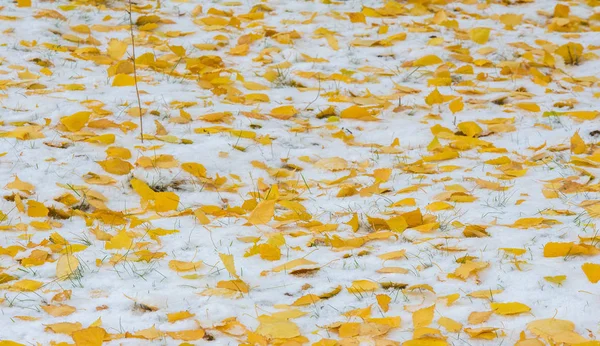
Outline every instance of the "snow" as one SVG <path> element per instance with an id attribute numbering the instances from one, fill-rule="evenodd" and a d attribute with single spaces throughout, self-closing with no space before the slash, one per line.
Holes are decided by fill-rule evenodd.
<path id="1" fill-rule="evenodd" d="M 109 250 L 91 231 L 96 228 L 114 235 L 124 228 L 74 216 L 47 232 L 24 226 L 37 219 L 17 210 L 15 202 L 0 198 L 0 210 L 7 216 L 0 226 L 13 225 L 0 233 L 0 246 L 20 245 L 25 248 L 14 257 L 0 255 L 0 272 L 45 283 L 33 293 L 10 290 L 10 282 L 1 285 L 0 338 L 26 344 L 73 343 L 71 336 L 45 330 L 47 324 L 79 321 L 85 328 L 100 318 L 107 333 L 119 336 L 104 345 L 180 344 L 170 336 L 148 341 L 123 336 L 153 326 L 164 332 L 204 327 L 218 345 L 234 345 L 246 340 L 213 329 L 225 319 L 235 317 L 252 332 L 259 326 L 258 315 L 276 313 L 306 294 L 323 294 L 341 286 L 339 295 L 299 308 L 307 314 L 292 320 L 311 343 L 338 336 L 324 327 L 336 322 L 361 321 L 343 316 L 343 312 L 372 305 L 372 317 L 401 316 L 402 324 L 382 337 L 362 337 L 363 344 L 373 344 L 377 338 L 403 342 L 413 338 L 412 312 L 436 303 L 432 328 L 438 328 L 452 345 L 514 344 L 530 321 L 554 317 L 574 322 L 577 333 L 592 341 L 599 332 L 598 285 L 588 281 L 580 265 L 599 260 L 589 256 L 543 257 L 544 245 L 550 242 L 579 242 L 579 237 L 596 237 L 596 225 L 579 203 L 598 198 L 598 190 L 545 198 L 541 191 L 549 180 L 574 176 L 580 184 L 587 181 L 570 162 L 570 150 L 551 152 L 547 148 L 566 144 L 577 130 L 587 144 L 598 142 L 589 132 L 598 129 L 598 120 L 580 122 L 572 117 L 542 117 L 543 111 L 563 111 L 553 105 L 559 100 L 576 99 L 575 111 L 597 109 L 597 84 L 579 89 L 560 79 L 593 75 L 600 63 L 591 58 L 578 66 L 563 66 L 565 73 L 540 67 L 555 80 L 545 87 L 535 84 L 529 76 L 501 76 L 499 67 L 475 67 L 475 75 L 459 75 L 465 80 L 472 80 L 482 95 L 458 93 L 471 87 L 438 87 L 443 95 L 463 96 L 464 110 L 453 115 L 446 104 L 429 107 L 423 100 L 434 88 L 426 84 L 437 66 L 402 67 L 403 63 L 431 54 L 462 67 L 446 47 L 454 43 L 470 49 L 474 59 L 489 59 L 494 65 L 504 61 L 525 61 L 522 50 L 509 43 L 522 42 L 541 50 L 538 39 L 561 45 L 574 40 L 587 47 L 600 45 L 600 37 L 594 32 L 580 32 L 578 38 L 547 30 L 542 10 L 552 14 L 556 1 L 540 1 L 508 6 L 463 1 L 432 7 L 451 13 L 456 9 L 487 17 L 479 20 L 454 11 L 461 30 L 484 26 L 493 29 L 488 43 L 481 46 L 445 27 L 432 25 L 437 30 L 418 32 L 414 23 L 429 20 L 434 13 L 367 19 L 367 25 L 333 18 L 332 13 L 360 12 L 363 7 L 383 7 L 383 1 L 352 0 L 329 4 L 317 1 L 219 2 L 179 2 L 162 0 L 158 15 L 175 23 L 161 24 L 153 35 L 171 45 L 183 45 L 188 56 L 217 55 L 224 59 L 225 75 L 242 93 L 266 93 L 271 102 L 245 105 L 229 101 L 200 86 L 194 78 L 179 78 L 145 68 L 139 69 L 142 107 L 161 115 L 144 115 L 144 133 L 155 134 L 157 119 L 173 137 L 192 140 L 194 144 L 177 144 L 152 140 L 140 141 L 138 130 L 82 129 L 96 134 L 115 133 L 113 146 L 131 149 L 133 165 L 140 156 L 171 155 L 180 163 L 197 161 L 206 167 L 208 177 L 224 176 L 229 179 L 221 191 L 194 181 L 182 168 L 137 168 L 123 176 L 107 174 L 96 162 L 106 159 L 106 146 L 66 139 L 59 118 L 87 109 L 80 102 L 97 99 L 111 114 L 105 118 L 118 123 L 139 121 L 126 110 L 137 107 L 134 87 L 113 87 L 105 66 L 46 48 L 42 43 L 77 46 L 59 35 L 72 32 L 69 27 L 96 24 L 127 27 L 128 19 L 121 2 L 109 1 L 105 8 L 79 4 L 69 11 L 57 8 L 71 1 L 33 1 L 31 9 L 5 3 L 0 15 L 20 17 L 17 21 L 1 20 L 0 75 L 2 113 L 0 133 L 14 130 L 16 121 L 41 125 L 45 138 L 30 140 L 0 137 L 0 183 L 3 187 L 17 177 L 36 186 L 29 198 L 63 210 L 67 207 L 53 199 L 70 190 L 57 184 L 84 185 L 105 195 L 109 210 L 126 211 L 147 222 L 126 229 L 136 235 L 133 250 Z M 166 187 L 180 197 L 178 212 L 206 206 L 239 207 L 262 185 L 280 184 L 278 189 L 302 204 L 316 221 L 338 225 L 335 231 L 316 233 L 296 222 L 249 226 L 243 216 L 208 216 L 212 223 L 203 226 L 193 215 L 162 215 L 141 209 L 140 197 L 128 184 L 131 177 Z M 481 137 L 507 153 L 460 151 L 460 158 L 433 163 L 435 168 L 457 164 L 456 170 L 434 174 L 411 174 L 401 168 L 431 154 L 426 147 L 434 138 L 430 128 L 437 124 L 456 131 L 457 122 L 515 117 L 515 131 Z M 366 216 L 385 218 L 420 207 L 423 213 L 435 215 L 441 227 L 427 234 L 410 228 L 394 237 L 371 241 L 359 248 L 339 250 L 313 240 L 335 235 L 345 239 L 371 233 Z M 55 261 L 25 268 L 17 262 L 38 248 L 50 252 L 54 261 L 58 258 L 43 241 L 55 232 L 86 249 L 75 254 L 80 262 L 80 278 L 57 281 Z M 374 183 L 368 175 L 378 168 L 392 168 L 391 178 L 379 186 L 391 192 L 337 198 L 340 185 L 330 186 L 323 181 L 346 177 L 351 169 L 330 172 L 311 163 L 330 157 L 343 157 L 358 174 L 341 184 L 357 184 L 358 191 Z M 194 23 L 190 13 L 200 3 L 204 17 L 210 8 L 229 9 L 239 16 L 261 3 L 272 9 L 260 23 L 243 21 L 240 30 L 230 27 L 213 31 Z M 513 316 L 492 315 L 486 323 L 473 326 L 466 321 L 472 311 L 490 311 L 490 300 L 470 298 L 466 294 L 482 290 L 504 290 L 493 296 L 493 302 L 518 302 L 528 305 L 532 312 Z M 315 114 L 332 104 L 342 111 L 354 102 L 373 107 L 378 102 L 367 93 L 391 104 L 377 113 L 378 121 L 316 119 Z M 238 275 L 251 289 L 237 298 L 201 295 L 221 281 L 234 279 L 225 269 L 218 253 L 233 254 Z M 289 76 L 308 88 L 276 87 L 262 77 L 271 65 L 252 61 L 264 48 L 281 48 L 272 54 L 272 65 L 290 61 Z M 301 36 L 288 46 L 266 37 L 252 43 L 246 56 L 228 54 L 242 35 L 261 31 L 262 24 L 279 32 L 297 31 Z M 276 233 L 285 236 L 278 261 L 243 256 L 252 243 L 243 242 L 239 237 L 261 237 L 260 244 Z M 356 279 L 431 286 L 435 292 L 383 289 L 356 296 L 346 290 Z M 425 207 L 456 183 L 478 199 L 470 203 L 451 203 L 455 209 L 427 213 Z M 473 339 L 464 333 L 450 333 L 436 323 L 444 315 L 472 328 L 497 327 L 498 338 L 492 341 Z M 309 277 L 266 271 L 300 257 L 319 263 L 320 270 Z M 487 161 L 504 155 L 524 165 L 525 176 L 501 181 L 489 175 L 502 173 Z M 39 309 L 61 290 L 72 290 L 71 299 L 63 302 L 78 309 L 70 315 L 54 317 Z M 491 265 L 465 281 L 450 278 L 462 256 L 472 256 Z M 199 134 L 195 128 L 224 126 L 272 137 L 271 145 L 225 133 Z M 404 31 L 408 37 L 388 47 L 350 47 L 355 38 L 381 39 Z M 354 83 L 296 76 L 298 72 L 340 73 L 343 69 L 353 71 Z M 541 229 L 510 227 L 518 218 L 543 217 L 561 222 Z M 103 53 L 110 39 L 128 40 L 128 28 L 105 32 L 91 30 Z M 488 226 L 489 237 L 467 239 L 453 222 Z M 38 75 L 47 92 L 32 92 L 16 73 L 27 70 Z M 273 169 L 291 163 L 304 169 L 278 179 L 257 165 L 256 160 Z M 289 121 L 269 117 L 271 108 L 292 104 L 300 112 Z M 509 31 L 494 17 L 506 13 L 524 14 L 524 23 Z M 195 119 L 186 125 L 168 122 L 180 114 L 173 101 L 197 103 L 185 109 Z M 178 273 L 169 268 L 169 260 L 204 262 L 198 271 Z M 542 111 L 531 112 L 490 102 L 507 95 L 510 103 L 536 102 Z M 131 251 L 145 249 L 166 253 L 165 257 L 147 262 L 130 260 Z M 89 185 L 81 178 L 88 172 L 112 176 L 118 183 L 111 185 Z M 234 122 L 213 124 L 196 119 L 204 114 L 229 111 Z M 192 44 L 213 43 L 220 33 L 229 40 L 229 45 L 216 51 L 199 51 Z M 152 51 L 157 58 L 172 52 L 147 43 L 149 34 L 136 47 L 137 56 Z M 333 50 L 324 38 L 313 37 L 318 27 L 335 31 L 340 50 Z M 504 192 L 481 189 L 470 177 L 499 182 L 510 188 Z M 594 9 L 584 3 L 572 2 L 570 14 L 587 18 Z M 32 17 L 43 8 L 58 10 L 67 20 Z M 247 91 L 236 77 L 272 87 L 266 91 Z M 187 310 L 196 316 L 170 324 L 165 314 Z M 154 242 L 146 232 L 156 228 L 179 230 Z M 406 249 L 406 259 L 383 261 L 377 255 Z M 388 294 L 393 300 L 385 314 L 377 305 L 376 294 Z M 51 76 L 43 75 L 34 58 L 52 61 Z M 397 137 L 401 154 L 384 154 L 376 146 L 388 147 Z M 416 207 L 389 207 L 392 203 L 409 196 L 416 199 Z M 383 265 L 407 268 L 407 274 L 377 273 Z M 345 223 L 357 212 L 362 225 L 356 234 Z M 553 159 L 543 164 L 533 163 L 531 156 L 544 151 Z M 568 275 L 561 286 L 547 282 L 544 276 Z M 340 131 L 354 136 L 355 146 L 333 136 Z M 501 248 L 522 248 L 528 251 L 516 259 Z M 441 297 L 458 292 L 462 297 L 449 307 Z M 63 84 L 84 84 L 83 91 L 60 91 Z M 326 63 L 307 63 L 301 54 L 328 59 Z M 188 36 L 169 38 L 160 31 L 193 32 Z M 418 94 L 402 95 L 395 85 L 421 90 Z M 550 209 L 572 211 L 574 215 L 541 215 Z M 315 12 L 313 23 L 284 25 L 283 20 L 305 21 Z M 72 145 L 60 150 L 44 143 L 65 141 Z M 374 23 L 390 25 L 388 34 L 378 34 Z M 268 116 L 263 121 L 242 115 L 251 111 Z M 142 311 L 133 301 L 157 307 L 157 311 Z M 426 45 L 433 36 L 444 38 L 443 45 Z M 416 184 L 424 184 L 416 192 L 395 193 Z M 496 49 L 485 57 L 476 51 L 483 46 Z M 377 68 L 386 73 L 360 72 L 365 65 Z M 394 113 L 399 97 L 409 109 Z M 116 252 L 126 257 L 115 265 L 109 261 Z M 465 249 L 454 252 L 438 250 L 435 245 Z M 346 103 L 329 100 L 337 94 L 348 97 Z M 35 47 L 25 47 L 19 42 L 37 40 Z M 474 80 L 480 71 L 489 75 L 484 81 Z M 531 98 L 515 92 L 519 87 L 527 90 Z M 37 319 L 25 322 L 14 316 L 31 316 Z M 173 70 L 186 73 L 184 61 Z M 581 167 L 597 176 L 599 168 Z M 4 197 L 19 191 L 4 188 Z M 288 211 L 278 205 L 276 216 Z M 530 149 L 546 143 L 545 149 Z M 184 183 L 174 190 L 176 180 Z"/>

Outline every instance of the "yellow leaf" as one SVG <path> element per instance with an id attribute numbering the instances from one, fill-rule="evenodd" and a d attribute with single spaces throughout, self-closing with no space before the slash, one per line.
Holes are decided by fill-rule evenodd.
<path id="1" fill-rule="evenodd" d="M 546 281 L 560 285 L 562 284 L 562 282 L 568 277 L 565 275 L 560 275 L 558 276 L 545 276 L 544 278 Z"/>
<path id="2" fill-rule="evenodd" d="M 231 275 L 236 278 L 240 278 L 239 277 L 236 272 L 235 266 L 234 259 L 233 255 L 224 254 L 219 252 L 219 256 L 222 262 L 226 269 L 230 274 Z"/>
<path id="3" fill-rule="evenodd" d="M 389 309 L 389 303 L 391 302 L 391 298 L 388 295 L 384 294 L 378 294 L 377 296 L 376 294 L 376 299 L 380 308 L 381 308 L 383 312 L 387 312 Z"/>
<path id="4" fill-rule="evenodd" d="M 353 215 L 351 219 L 347 222 L 345 224 L 350 226 L 351 227 L 353 232 L 357 232 L 357 231 L 359 228 L 359 222 L 358 215 L 357 213 L 353 213 Z"/>
<path id="5" fill-rule="evenodd" d="M 159 330 L 153 325 L 151 328 L 143 329 L 145 330 L 140 330 L 132 334 L 133 336 L 141 338 L 148 340 L 153 340 L 158 339 L 163 337 L 164 333 Z"/>
<path id="6" fill-rule="evenodd" d="M 168 48 L 176 55 L 181 58 L 185 57 L 186 53 L 186 49 L 182 46 L 169 45 Z"/>
<path id="7" fill-rule="evenodd" d="M 380 287 L 379 286 L 378 284 L 372 281 L 366 280 L 357 280 L 353 282 L 351 286 L 347 288 L 350 293 L 355 294 L 362 294 L 366 292 L 371 292 L 376 290 Z"/>
<path id="8" fill-rule="evenodd" d="M 583 47 L 580 43 L 569 42 L 561 46 L 554 52 L 563 58 L 565 64 L 570 65 L 578 65 L 582 56 L 583 52 Z"/>
<path id="9" fill-rule="evenodd" d="M 520 102 L 522 103 L 517 103 L 516 106 L 521 109 L 531 112 L 538 112 L 541 110 L 538 104 L 531 102 Z"/>
<path id="10" fill-rule="evenodd" d="M 32 200 L 28 200 L 27 203 L 28 207 L 27 211 L 27 215 L 31 217 L 45 217 L 49 214 L 49 209 L 42 203 Z"/>
<path id="11" fill-rule="evenodd" d="M 299 298 L 292 303 L 292 306 L 301 306 L 312 305 L 321 300 L 322 299 L 318 296 L 314 294 L 308 294 Z"/>
<path id="12" fill-rule="evenodd" d="M 381 259 L 384 260 L 386 260 L 402 259 L 406 258 L 406 250 L 400 250 L 396 251 L 390 252 L 377 256 Z"/>
<path id="13" fill-rule="evenodd" d="M 135 84 L 135 79 L 132 75 L 124 74 L 120 73 L 115 76 L 112 83 L 112 86 L 120 87 L 125 86 L 134 86 Z"/>
<path id="14" fill-rule="evenodd" d="M 0 340 L 0 346 L 25 346 L 25 344 L 20 343 L 9 340 Z"/>
<path id="15" fill-rule="evenodd" d="M 189 162 L 181 164 L 181 168 L 185 171 L 189 173 L 197 178 L 206 178 L 206 168 L 201 164 L 193 162 Z"/>
<path id="16" fill-rule="evenodd" d="M 119 158 L 110 158 L 103 161 L 96 161 L 106 172 L 113 174 L 120 175 L 125 175 L 129 173 L 134 167 L 130 163 Z"/>
<path id="17" fill-rule="evenodd" d="M 85 126 L 89 119 L 91 112 L 87 111 L 80 111 L 82 112 L 77 112 L 69 116 L 63 117 L 59 121 L 66 127 L 68 131 L 73 132 L 79 131 Z"/>
<path id="18" fill-rule="evenodd" d="M 237 291 L 243 293 L 247 293 L 249 292 L 249 288 L 247 284 L 241 280 L 237 279 L 238 280 L 228 280 L 220 281 L 217 283 L 217 287 L 220 288 L 227 289 L 233 291 Z"/>
<path id="19" fill-rule="evenodd" d="M 272 109 L 270 114 L 274 117 L 280 119 L 286 120 L 292 117 L 297 114 L 298 114 L 298 112 L 294 106 L 290 105 L 285 105 L 287 106 L 280 106 Z"/>
<path id="20" fill-rule="evenodd" d="M 187 311 L 182 311 L 178 312 L 170 313 L 167 314 L 167 318 L 168 322 L 173 323 L 177 321 L 186 319 L 195 316 L 195 314 L 193 314 L 186 310 Z"/>
<path id="21" fill-rule="evenodd" d="M 508 303 L 491 303 L 491 307 L 494 313 L 501 315 L 514 315 L 529 312 L 531 308 L 524 304 L 516 302 L 512 302 Z"/>
<path id="22" fill-rule="evenodd" d="M 413 66 L 426 66 L 444 63 L 442 59 L 435 55 L 427 55 L 420 58 L 413 62 Z"/>
<path id="23" fill-rule="evenodd" d="M 465 328 L 464 330 L 471 338 L 478 339 L 491 340 L 496 338 L 497 336 L 496 332 L 497 328 L 489 327 L 483 327 L 481 328 Z"/>
<path id="24" fill-rule="evenodd" d="M 192 330 L 184 330 L 180 331 L 166 332 L 167 335 L 176 340 L 191 341 L 195 341 L 201 339 L 205 336 L 205 331 L 202 329 L 196 329 Z"/>
<path id="25" fill-rule="evenodd" d="M 118 60 L 121 59 L 126 52 L 128 47 L 128 45 L 125 41 L 121 41 L 116 39 L 110 39 L 108 43 L 107 52 L 108 56 L 114 60 Z"/>
<path id="26" fill-rule="evenodd" d="M 365 23 L 366 25 L 366 20 L 365 15 L 361 12 L 353 12 L 349 13 L 346 13 L 352 23 Z"/>
<path id="27" fill-rule="evenodd" d="M 73 323 L 67 322 L 60 322 L 62 323 L 48 324 L 47 324 L 45 329 L 46 331 L 50 331 L 54 333 L 66 334 L 71 335 L 76 331 L 82 329 L 82 327 L 81 323 L 77 322 Z"/>
<path id="28" fill-rule="evenodd" d="M 464 107 L 464 102 L 463 104 L 462 98 L 456 98 L 452 100 L 449 105 L 449 108 L 453 114 L 458 113 L 456 112 L 462 111 Z"/>
<path id="29" fill-rule="evenodd" d="M 570 149 L 572 153 L 577 154 L 582 154 L 586 152 L 587 152 L 587 146 L 586 144 L 580 136 L 578 132 L 577 132 L 571 137 L 570 144 Z"/>
<path id="30" fill-rule="evenodd" d="M 435 306 L 435 304 L 431 305 L 431 306 L 417 310 L 412 314 L 412 319 L 414 328 L 427 327 L 433 321 Z"/>
<path id="31" fill-rule="evenodd" d="M 38 281 L 26 279 L 23 279 L 12 283 L 11 287 L 13 290 L 31 292 L 36 290 L 41 287 L 43 283 Z"/>
<path id="32" fill-rule="evenodd" d="M 590 263 L 584 263 L 581 268 L 587 277 L 590 282 L 595 284 L 596 283 L 600 281 L 600 264 Z"/>
<path id="33" fill-rule="evenodd" d="M 385 221 L 389 227 L 390 230 L 396 232 L 402 232 L 408 228 L 409 226 L 405 218 L 401 215 L 399 215 L 391 218 Z"/>
<path id="34" fill-rule="evenodd" d="M 438 324 L 443 327 L 449 332 L 456 333 L 460 332 L 463 326 L 462 324 L 452 319 L 445 317 L 440 317 L 438 321 Z"/>
<path id="35" fill-rule="evenodd" d="M 479 44 L 485 44 L 488 40 L 490 33 L 490 28 L 481 27 L 477 27 L 469 30 L 469 36 L 471 40 Z"/>
<path id="36" fill-rule="evenodd" d="M 131 178 L 130 183 L 133 189 L 142 199 L 143 200 L 149 201 L 150 200 L 154 200 L 155 196 L 155 191 L 150 188 L 146 183 L 136 178 Z"/>
<path id="37" fill-rule="evenodd" d="M 105 243 L 105 249 L 129 249 L 132 247 L 133 243 L 133 239 L 129 236 L 125 230 L 121 230 L 118 234 L 112 237 L 109 241 Z"/>
<path id="38" fill-rule="evenodd" d="M 177 272 L 182 272 L 195 271 L 203 266 L 202 261 L 192 262 L 188 262 L 176 260 L 172 260 L 170 261 L 169 262 L 169 268 Z"/>
<path id="39" fill-rule="evenodd" d="M 17 0 L 17 7 L 31 7 L 31 0 Z"/>
<path id="40" fill-rule="evenodd" d="M 300 335 L 300 331 L 297 325 L 292 322 L 286 320 L 274 319 L 273 318 L 260 320 L 259 317 L 260 323 L 256 331 L 257 334 L 270 338 L 283 339 L 289 339 L 294 338 Z"/>
<path id="41" fill-rule="evenodd" d="M 268 223 L 272 219 L 274 214 L 274 210 L 276 202 L 275 200 L 264 200 L 259 202 L 252 212 L 248 218 L 248 222 L 254 225 L 260 225 Z"/>
<path id="42" fill-rule="evenodd" d="M 311 261 L 304 258 L 299 258 L 273 268 L 272 271 L 275 272 L 288 271 L 292 269 L 293 268 L 300 266 L 308 266 L 318 264 L 315 262 Z"/>
<path id="43" fill-rule="evenodd" d="M 67 316 L 70 315 L 76 311 L 76 308 L 72 306 L 62 304 L 60 305 L 41 305 L 40 307 L 47 313 L 52 316 L 57 317 Z"/>
<path id="44" fill-rule="evenodd" d="M 600 253 L 600 250 L 595 247 L 595 246 L 583 244 L 577 244 L 570 242 L 564 243 L 554 242 L 550 242 L 544 245 L 544 257 L 560 257 L 582 255 L 595 255 Z"/>
<path id="45" fill-rule="evenodd" d="M 341 111 L 340 116 L 343 119 L 352 119 L 366 121 L 375 121 L 380 120 L 373 116 L 372 116 L 368 109 L 361 107 L 362 106 L 353 105 Z"/>
<path id="46" fill-rule="evenodd" d="M 551 318 L 549 319 L 536 320 L 527 324 L 527 329 L 534 335 L 552 342 L 552 344 L 577 344 L 586 342 L 588 340 L 574 332 L 575 326 L 573 323 L 567 320 L 562 320 Z"/>
<path id="47" fill-rule="evenodd" d="M 176 193 L 172 192 L 157 192 L 154 194 L 155 202 L 155 210 L 158 212 L 166 212 L 176 210 L 179 204 L 179 197 Z"/>
<path id="48" fill-rule="evenodd" d="M 432 106 L 436 104 L 440 104 L 444 102 L 444 99 L 442 95 L 438 90 L 436 87 L 430 94 L 426 96 L 425 101 L 428 105 Z"/>
<path id="49" fill-rule="evenodd" d="M 95 326 L 75 331 L 71 334 L 76 346 L 100 346 L 103 344 L 105 336 L 107 335 L 106 331 L 100 327 Z"/>
<path id="50" fill-rule="evenodd" d="M 476 123 L 472 121 L 468 121 L 466 122 L 462 122 L 457 125 L 457 128 L 468 137 L 478 137 L 483 131 L 483 129 Z"/>
<path id="51" fill-rule="evenodd" d="M 35 188 L 35 186 L 29 183 L 22 181 L 15 175 L 13 182 L 8 183 L 5 187 L 5 188 L 10 189 L 16 189 L 24 192 L 31 193 Z"/>
<path id="52" fill-rule="evenodd" d="M 318 160 L 315 164 L 316 167 L 326 169 L 332 171 L 338 171 L 343 170 L 348 168 L 348 162 L 344 159 L 340 157 L 331 157 L 329 158 L 325 158 Z"/>
<path id="53" fill-rule="evenodd" d="M 73 273 L 78 268 L 79 264 L 79 260 L 74 255 L 70 254 L 67 254 L 60 256 L 57 262 L 56 267 L 56 277 L 60 280 L 65 280 L 70 277 Z"/>

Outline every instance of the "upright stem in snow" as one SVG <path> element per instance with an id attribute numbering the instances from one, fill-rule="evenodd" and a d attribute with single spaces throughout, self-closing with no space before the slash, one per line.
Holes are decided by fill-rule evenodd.
<path id="1" fill-rule="evenodd" d="M 140 132 L 141 142 L 143 143 L 144 139 L 143 138 L 143 125 L 142 112 L 141 103 L 138 85 L 137 80 L 137 75 L 136 60 L 135 47 L 133 27 L 132 14 L 132 4 L 131 0 L 128 0 L 129 8 L 128 15 L 129 13 L 130 31 L 132 46 L 132 58 L 133 62 L 134 80 L 135 87 L 138 105 L 139 116 L 140 128 Z"/>

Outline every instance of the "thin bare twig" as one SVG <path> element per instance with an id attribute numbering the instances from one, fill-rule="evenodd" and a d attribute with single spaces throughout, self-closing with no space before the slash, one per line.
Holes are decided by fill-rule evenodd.
<path id="1" fill-rule="evenodd" d="M 139 116 L 140 128 L 140 132 L 141 142 L 144 143 L 143 132 L 143 124 L 141 102 L 138 85 L 137 78 L 136 58 L 134 36 L 133 28 L 132 11 L 132 4 L 131 0 L 128 0 L 129 8 L 128 12 L 130 25 L 130 33 L 132 44 L 132 54 L 134 77 L 134 81 L 137 99 L 138 105 Z"/>

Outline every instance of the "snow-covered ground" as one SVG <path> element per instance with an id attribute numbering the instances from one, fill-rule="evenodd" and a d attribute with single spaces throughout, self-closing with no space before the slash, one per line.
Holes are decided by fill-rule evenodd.
<path id="1" fill-rule="evenodd" d="M 174 345 L 178 344 L 253 345 L 600 345 L 599 234 L 595 221 L 600 215 L 599 95 L 600 1 L 400 1 L 350 0 L 136 1 L 131 6 L 124 0 L 20 0 L 0 2 L 0 187 L 0 341 L 0 345 Z M 130 32 L 135 36 L 136 69 L 145 135 L 141 141 Z"/>

